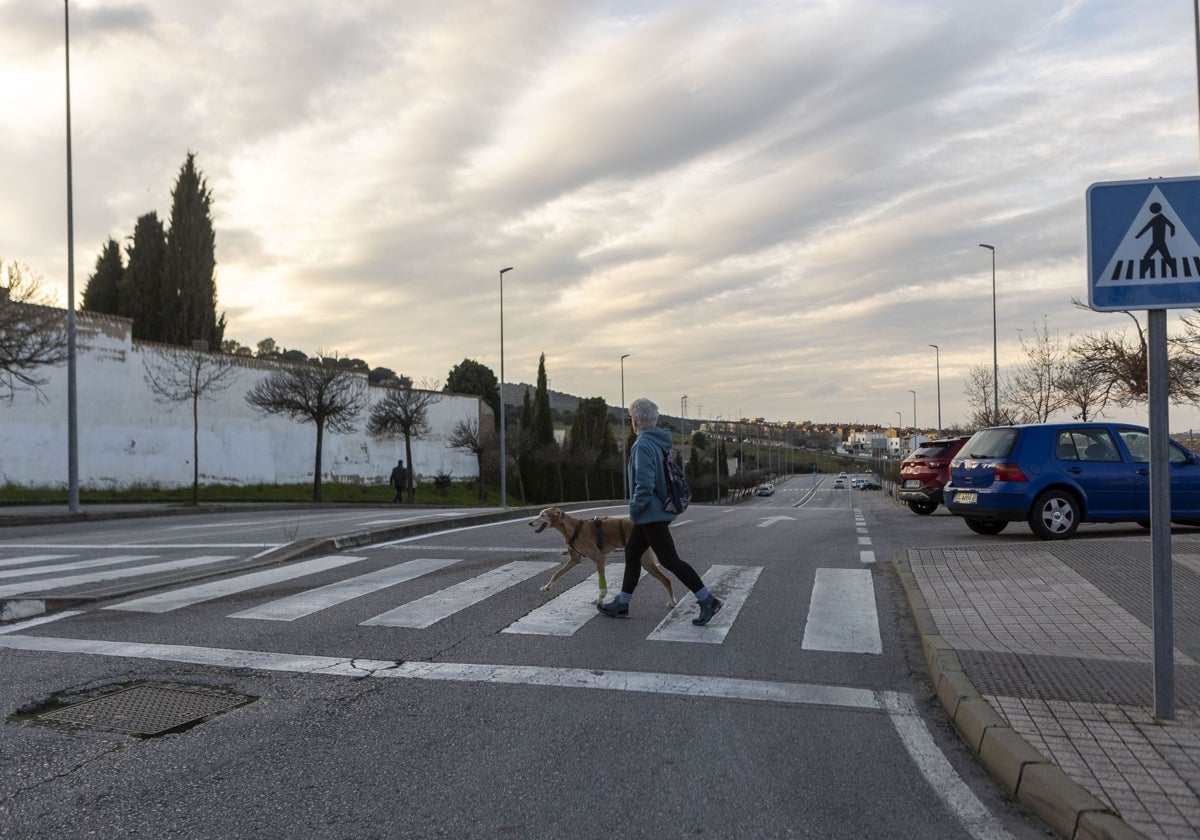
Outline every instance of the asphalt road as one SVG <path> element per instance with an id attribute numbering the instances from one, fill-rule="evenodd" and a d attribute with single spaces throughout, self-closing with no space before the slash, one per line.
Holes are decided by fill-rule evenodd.
<path id="1" fill-rule="evenodd" d="M 693 506 L 673 527 L 679 549 L 728 604 L 708 628 L 691 627 L 694 604 L 679 586 L 682 606 L 672 613 L 658 582 L 643 580 L 626 621 L 594 614 L 592 569 L 577 568 L 551 593 L 539 590 L 562 558 L 560 536 L 511 521 L 356 549 L 280 566 L 309 573 L 264 581 L 253 588 L 175 585 L 21 629 L 0 628 L 0 707 L 9 715 L 60 694 L 76 700 L 134 683 L 228 692 L 255 700 L 185 730 L 145 739 L 104 729 L 51 727 L 20 720 L 0 728 L 0 835 L 18 837 L 560 837 L 1043 837 L 1045 830 L 1006 799 L 969 757 L 931 698 L 908 609 L 888 560 L 895 550 L 931 541 L 957 545 L 981 539 L 950 516 L 917 517 L 873 492 L 831 491 L 832 478 L 805 476 L 779 484 L 776 494 L 730 508 Z M 58 526 L 51 534 L 30 527 L 0 532 L 0 561 L 23 553 L 56 551 L 82 558 L 117 552 L 256 552 L 278 543 L 382 518 L 374 511 L 336 512 L 337 521 L 246 514 Z M 607 568 L 611 590 L 619 588 L 620 559 Z"/>

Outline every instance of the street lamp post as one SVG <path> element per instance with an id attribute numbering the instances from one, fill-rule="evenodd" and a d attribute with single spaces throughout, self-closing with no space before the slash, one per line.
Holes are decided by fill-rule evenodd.
<path id="1" fill-rule="evenodd" d="M 67 198 L 67 238 L 68 254 L 67 289 L 68 309 L 67 313 L 68 445 L 68 510 L 73 513 L 79 511 L 77 377 L 76 350 L 76 325 L 74 277 L 71 119 L 71 109 L 69 48 L 69 1 L 64 0 L 64 29 L 66 64 L 66 176 Z"/>
<path id="2" fill-rule="evenodd" d="M 624 354 L 620 356 L 621 378 L 621 444 L 624 499 L 628 501 L 629 493 L 627 467 L 627 437 L 625 433 L 625 416 L 626 412 L 624 388 L 624 376 L 623 367 L 624 359 L 628 358 L 631 354 Z"/>
<path id="3" fill-rule="evenodd" d="M 937 399 L 938 421 L 938 434 L 940 435 L 942 427 L 940 387 L 940 349 L 938 345 L 934 344 L 930 344 L 929 346 L 935 349 L 935 364 L 937 380 Z"/>
<path id="4" fill-rule="evenodd" d="M 988 249 L 991 254 L 993 313 L 993 377 L 994 391 L 993 414 L 993 424 L 999 425 L 998 402 L 998 363 L 997 340 L 996 293 L 995 270 L 995 247 L 989 244 L 980 243 L 980 247 Z"/>
<path id="5" fill-rule="evenodd" d="M 500 270 L 499 274 L 500 286 L 500 424 L 500 504 L 501 508 L 505 508 L 507 503 L 506 484 L 506 429 L 505 406 L 503 390 L 505 377 L 504 368 L 504 333 L 503 310 L 503 277 L 506 272 L 511 271 L 513 267 L 507 267 Z M 479 481 L 483 480 L 482 474 Z"/>
<path id="6" fill-rule="evenodd" d="M 914 429 L 912 445 L 915 449 L 916 443 L 915 439 L 918 432 L 917 415 L 917 395 L 915 390 L 909 389 L 909 391 L 913 396 L 913 404 L 914 408 L 913 413 L 913 429 Z"/>

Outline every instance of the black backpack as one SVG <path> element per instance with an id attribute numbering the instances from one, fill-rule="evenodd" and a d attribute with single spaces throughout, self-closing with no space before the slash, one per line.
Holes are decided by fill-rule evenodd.
<path id="1" fill-rule="evenodd" d="M 664 509 L 669 513 L 676 515 L 682 514 L 687 508 L 692 498 L 692 493 L 683 470 L 671 457 L 669 452 L 664 450 L 663 454 L 667 491 L 667 497 L 664 503 Z"/>

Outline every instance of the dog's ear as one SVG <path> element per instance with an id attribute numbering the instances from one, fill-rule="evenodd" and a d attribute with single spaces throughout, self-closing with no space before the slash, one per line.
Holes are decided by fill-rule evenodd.
<path id="1" fill-rule="evenodd" d="M 549 518 L 555 521 L 562 521 L 564 515 L 562 510 L 556 507 L 548 508 L 546 512 Z"/>

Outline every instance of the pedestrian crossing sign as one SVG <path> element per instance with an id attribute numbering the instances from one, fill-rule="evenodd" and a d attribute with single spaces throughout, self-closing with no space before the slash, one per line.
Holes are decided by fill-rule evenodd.
<path id="1" fill-rule="evenodd" d="M 1200 177 L 1095 183 L 1086 192 L 1088 247 L 1088 301 L 1092 309 L 1103 311 L 1200 307 Z"/>

